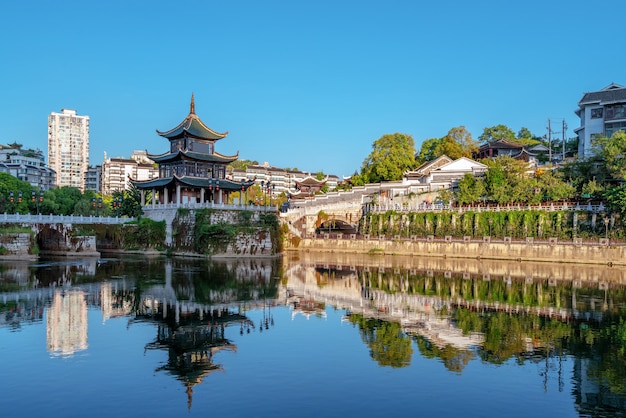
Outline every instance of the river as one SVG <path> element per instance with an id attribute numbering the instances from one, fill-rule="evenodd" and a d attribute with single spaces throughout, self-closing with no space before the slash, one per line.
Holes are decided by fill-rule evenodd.
<path id="1" fill-rule="evenodd" d="M 135 417 L 228 416 L 369 417 L 392 416 L 537 417 L 626 416 L 626 277 L 622 268 L 548 263 L 527 263 L 322 253 L 289 253 L 278 259 L 232 259 L 219 261 L 126 255 L 84 259 L 41 259 L 35 262 L 1 261 L 0 266 L 0 415 L 10 417 Z"/>

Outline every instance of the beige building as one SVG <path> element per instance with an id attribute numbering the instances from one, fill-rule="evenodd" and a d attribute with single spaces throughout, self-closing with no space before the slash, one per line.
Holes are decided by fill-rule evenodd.
<path id="1" fill-rule="evenodd" d="M 70 186 L 84 191 L 85 179 L 85 173 L 89 166 L 89 116 L 78 116 L 75 110 L 62 109 L 61 113 L 52 112 L 48 118 L 48 153 L 49 167 L 56 172 L 56 187 Z"/>
<path id="2" fill-rule="evenodd" d="M 105 152 L 101 176 L 102 181 L 101 188 L 102 195 L 110 195 L 117 191 L 127 190 L 130 186 L 129 178 L 142 181 L 151 180 L 158 178 L 159 174 L 158 166 L 147 155 L 146 151 L 134 151 L 129 159 L 123 158 L 107 158 Z"/>

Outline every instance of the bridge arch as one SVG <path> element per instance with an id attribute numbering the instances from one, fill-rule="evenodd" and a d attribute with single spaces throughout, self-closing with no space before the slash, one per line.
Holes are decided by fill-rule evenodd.
<path id="1" fill-rule="evenodd" d="M 39 225 L 34 225 L 33 229 L 36 235 L 36 242 L 38 247 L 41 252 L 45 252 L 68 251 L 70 248 L 68 244 L 67 236 L 70 232 L 71 228 L 67 229 L 59 230 L 56 224 L 41 224 Z"/>

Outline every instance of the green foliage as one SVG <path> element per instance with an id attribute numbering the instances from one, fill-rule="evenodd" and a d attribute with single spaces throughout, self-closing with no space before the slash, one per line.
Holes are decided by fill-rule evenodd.
<path id="1" fill-rule="evenodd" d="M 416 159 L 419 164 L 429 161 L 432 161 L 441 156 L 445 155 L 453 159 L 457 159 L 463 157 L 471 158 L 474 153 L 478 150 L 477 142 L 473 140 L 470 132 L 463 126 L 459 126 L 449 130 L 445 136 L 441 138 L 432 138 L 427 140 L 422 143 L 420 151 Z"/>
<path id="2" fill-rule="evenodd" d="M 484 128 L 483 132 L 478 138 L 481 143 L 486 143 L 503 139 L 508 141 L 515 142 L 516 138 L 515 133 L 511 129 L 504 125 L 500 124 L 492 127 L 488 127 Z"/>
<path id="3" fill-rule="evenodd" d="M 626 132 L 622 131 L 617 131 L 610 138 L 600 135 L 592 137 L 592 145 L 595 152 L 598 155 L 604 160 L 608 174 L 617 179 L 626 179 L 626 160 L 624 157 L 626 154 Z"/>
<path id="4" fill-rule="evenodd" d="M 472 204 L 479 201 L 486 194 L 486 189 L 482 179 L 477 179 L 473 174 L 467 173 L 458 183 L 458 190 L 456 194 L 456 201 L 461 205 Z"/>
<path id="5" fill-rule="evenodd" d="M 141 249 L 154 249 L 164 247 L 166 232 L 166 226 L 165 221 L 156 221 L 146 218 L 140 218 L 137 222 L 124 225 L 124 238 L 123 240 L 125 248 L 130 249 L 138 248 Z"/>
<path id="6" fill-rule="evenodd" d="M 232 162 L 228 165 L 230 168 L 242 170 L 246 170 L 248 166 L 252 166 L 259 165 L 258 161 L 254 160 L 240 159 L 237 160 Z"/>
<path id="7" fill-rule="evenodd" d="M 606 190 L 603 194 L 603 196 L 606 200 L 609 207 L 613 211 L 618 212 L 622 214 L 626 214 L 626 184 Z"/>
<path id="8" fill-rule="evenodd" d="M 361 175 L 366 183 L 375 183 L 385 181 L 393 181 L 402 179 L 404 172 L 415 167 L 415 144 L 412 136 L 399 133 L 384 135 L 373 143 L 373 150 L 370 154 L 364 161 L 362 165 Z"/>
<path id="9" fill-rule="evenodd" d="M 390 211 L 383 213 L 369 213 L 361 218 L 358 228 L 360 234 L 368 234 L 373 237 L 382 236 L 411 236 L 426 237 L 430 235 L 441 238 L 448 235 L 460 238 L 464 236 L 481 237 L 489 235 L 500 238 L 507 237 L 517 238 L 534 237 L 545 239 L 552 237 L 563 239 L 570 239 L 574 237 L 604 237 L 606 232 L 603 218 L 593 216 L 587 212 L 528 210 L 511 210 L 499 212 L 477 212 L 469 211 L 461 213 L 454 211 L 401 213 Z M 609 218 L 612 226 L 608 237 L 621 238 L 626 237 L 626 232 L 621 223 L 621 217 Z"/>
<path id="10" fill-rule="evenodd" d="M 393 322 L 388 322 L 370 318 L 366 318 L 359 314 L 351 314 L 349 317 L 350 322 L 358 326 L 363 342 L 370 348 L 370 356 L 381 366 L 386 366 L 394 368 L 399 368 L 409 366 L 413 352 L 411 345 L 411 341 L 402 331 L 400 324 Z"/>

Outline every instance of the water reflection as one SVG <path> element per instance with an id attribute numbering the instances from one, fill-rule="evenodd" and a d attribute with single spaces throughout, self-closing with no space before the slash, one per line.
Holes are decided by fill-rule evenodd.
<path id="1" fill-rule="evenodd" d="M 381 367 L 396 369 L 409 368 L 416 355 L 440 361 L 450 373 L 464 374 L 469 363 L 535 365 L 547 392 L 549 379 L 558 383 L 558 391 L 572 389 L 578 411 L 584 415 L 599 410 L 626 413 L 626 271 L 617 267 L 495 262 L 472 260 L 422 259 L 311 253 L 287 256 L 282 260 L 233 260 L 223 262 L 158 258 L 113 258 L 94 261 L 51 260 L 34 264 L 13 262 L 0 264 L 0 326 L 19 333 L 23 326 L 45 321 L 47 345 L 50 355 L 66 357 L 88 349 L 88 309 L 100 309 L 103 321 L 127 316 L 129 328 L 138 323 L 154 325 L 154 337 L 144 343 L 144 350 L 167 353 L 164 362 L 154 365 L 154 371 L 172 376 L 184 386 L 190 409 L 196 387 L 223 367 L 216 354 L 236 350 L 238 337 L 269 331 L 275 326 L 273 310 L 278 306 L 289 307 L 292 318 L 326 318 L 330 308 L 345 311 L 342 321 L 356 329 L 372 360 Z M 573 385 L 565 379 L 564 364 L 573 362 Z M 253 318 L 248 314 L 253 310 L 260 313 Z"/>
<path id="2" fill-rule="evenodd" d="M 549 377 L 557 379 L 559 391 L 564 389 L 562 364 L 569 355 L 574 357 L 575 394 L 580 413 L 595 411 L 599 408 L 624 412 L 626 408 L 626 294 L 624 270 L 598 266 L 576 266 L 553 264 L 509 263 L 468 260 L 418 259 L 396 257 L 355 257 L 342 259 L 340 254 L 301 254 L 286 258 L 287 294 L 300 294 L 304 299 L 327 303 L 348 310 L 346 320 L 357 326 L 372 358 L 382 366 L 403 367 L 411 362 L 411 339 L 415 342 L 420 354 L 427 358 L 439 358 L 450 372 L 461 373 L 474 358 L 494 365 L 514 361 L 521 365 L 528 362 L 538 365 L 546 390 Z"/>
<path id="3" fill-rule="evenodd" d="M 87 349 L 87 331 L 88 327 L 87 316 L 87 312 L 88 308 L 84 292 L 79 290 L 56 290 L 51 304 L 47 311 L 46 332 L 47 330 L 47 347 L 49 352 L 54 355 L 66 356 L 73 355 L 75 352 Z"/>

